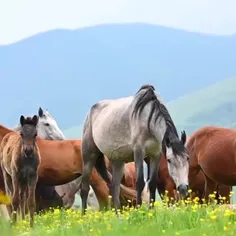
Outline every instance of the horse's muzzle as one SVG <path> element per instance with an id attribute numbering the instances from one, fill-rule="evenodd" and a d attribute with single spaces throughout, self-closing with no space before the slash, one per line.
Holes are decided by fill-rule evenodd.
<path id="1" fill-rule="evenodd" d="M 185 197 L 188 195 L 188 186 L 189 185 L 181 184 L 179 185 L 177 190 L 179 191 L 180 196 Z"/>
<path id="2" fill-rule="evenodd" d="M 25 154 L 27 157 L 32 155 L 34 151 L 34 149 L 30 147 L 28 147 L 24 149 Z"/>

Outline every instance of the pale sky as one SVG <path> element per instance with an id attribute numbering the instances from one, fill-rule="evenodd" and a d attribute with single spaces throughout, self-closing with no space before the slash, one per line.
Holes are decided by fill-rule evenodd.
<path id="1" fill-rule="evenodd" d="M 214 34 L 231 34 L 236 33 L 236 0 L 0 0 L 0 44 L 8 44 L 41 32 L 60 28 L 75 29 L 86 26 L 90 26 L 98 24 L 109 23 L 139 22 L 156 24 L 198 32 Z"/>

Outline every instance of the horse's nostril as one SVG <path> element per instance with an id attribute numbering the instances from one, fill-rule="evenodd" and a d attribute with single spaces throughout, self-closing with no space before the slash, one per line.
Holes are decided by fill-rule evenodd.
<path id="1" fill-rule="evenodd" d="M 28 156 L 32 154 L 33 152 L 34 151 L 30 148 L 26 148 L 25 150 L 25 154 Z"/>
<path id="2" fill-rule="evenodd" d="M 187 195 L 188 191 L 188 185 L 186 185 L 182 184 L 177 187 L 179 188 L 177 188 L 180 194 L 180 195 L 184 196 Z"/>

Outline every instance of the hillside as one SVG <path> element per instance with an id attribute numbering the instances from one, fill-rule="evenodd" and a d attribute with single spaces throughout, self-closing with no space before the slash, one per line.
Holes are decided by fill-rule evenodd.
<path id="1" fill-rule="evenodd" d="M 225 79 L 203 89 L 194 92 L 177 99 L 166 104 L 169 111 L 172 117 L 178 128 L 179 132 L 183 129 L 185 129 L 189 135 L 190 134 L 199 128 L 206 125 L 215 125 L 236 128 L 236 77 L 232 77 L 228 79 Z M 77 126 L 79 127 L 74 127 L 65 131 L 66 137 L 75 138 L 80 138 L 82 133 L 82 126 Z"/>
<path id="2" fill-rule="evenodd" d="M 168 103 L 167 106 L 171 113 L 174 120 L 178 126 L 179 129 L 186 129 L 190 133 L 203 126 L 208 125 L 212 125 L 228 127 L 236 127 L 236 77 L 231 77 L 231 78 L 220 81 L 208 87 L 192 93 L 188 95 L 182 97 L 174 101 Z"/>
<path id="3" fill-rule="evenodd" d="M 37 111 L 39 105 L 48 108 L 57 119 L 61 127 L 65 129 L 78 125 L 82 123 L 90 105 L 95 102 L 102 99 L 119 97 L 134 94 L 143 83 L 153 83 L 165 101 L 171 101 L 179 97 L 210 85 L 222 79 L 236 75 L 236 40 L 235 36 L 212 36 L 145 24 L 119 24 L 117 25 L 105 25 L 75 30 L 58 30 L 46 32 L 7 46 L 0 46 L 0 67 L 1 89 L 1 97 L 0 101 L 1 111 L 1 123 L 11 127 L 15 125 L 18 118 L 21 114 L 31 114 Z"/>

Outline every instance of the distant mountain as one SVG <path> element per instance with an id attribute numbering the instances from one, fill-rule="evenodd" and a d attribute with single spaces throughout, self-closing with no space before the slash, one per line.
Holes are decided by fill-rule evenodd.
<path id="1" fill-rule="evenodd" d="M 134 94 L 143 83 L 153 83 L 166 102 L 210 85 L 224 78 L 236 75 L 236 43 L 235 36 L 216 36 L 194 33 L 146 24 L 120 24 L 116 25 L 105 25 L 81 29 L 73 31 L 69 30 L 56 30 L 40 34 L 7 46 L 0 46 L 1 112 L 1 123 L 13 127 L 18 121 L 20 114 L 35 113 L 40 105 L 48 109 L 56 118 L 63 130 L 82 123 L 89 108 L 96 101 L 107 98 L 114 98 Z"/>
<path id="2" fill-rule="evenodd" d="M 226 79 L 222 80 L 212 85 L 181 97 L 181 98 L 166 103 L 167 108 L 169 111 L 179 131 L 186 130 L 188 136 L 189 135 L 194 132 L 198 129 L 204 126 L 209 125 L 213 125 L 227 127 L 236 128 L 236 76 Z M 82 127 L 82 123 L 80 126 L 71 127 L 70 129 L 66 129 L 64 132 L 67 138 L 81 138 L 83 125 Z"/>

